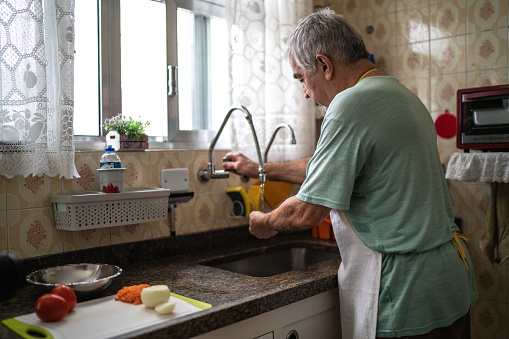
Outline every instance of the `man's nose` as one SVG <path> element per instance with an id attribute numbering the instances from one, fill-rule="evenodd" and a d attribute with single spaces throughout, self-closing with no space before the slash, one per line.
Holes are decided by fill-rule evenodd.
<path id="1" fill-rule="evenodd" d="M 302 85 L 304 94 L 306 99 L 309 99 L 310 97 L 307 92 L 306 86 L 303 84 Z"/>

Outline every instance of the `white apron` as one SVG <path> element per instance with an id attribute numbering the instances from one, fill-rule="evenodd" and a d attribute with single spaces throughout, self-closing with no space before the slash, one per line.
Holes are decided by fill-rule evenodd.
<path id="1" fill-rule="evenodd" d="M 382 254 L 371 249 L 362 243 L 353 230 L 344 211 L 331 210 L 331 219 L 342 262 L 338 270 L 338 279 L 342 335 L 342 339 L 375 339 L 376 333 L 379 289 L 380 286 Z"/>

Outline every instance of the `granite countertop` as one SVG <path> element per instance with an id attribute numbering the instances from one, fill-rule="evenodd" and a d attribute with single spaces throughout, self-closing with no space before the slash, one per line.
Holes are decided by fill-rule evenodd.
<path id="1" fill-rule="evenodd" d="M 341 260 L 330 260 L 294 271 L 284 273 L 269 277 L 253 277 L 202 265 L 202 261 L 232 255 L 245 256 L 251 250 L 260 248 L 267 249 L 274 246 L 289 247 L 296 245 L 303 245 L 310 248 L 323 248 L 337 253 L 337 247 L 335 241 L 312 238 L 310 232 L 302 232 L 291 234 L 281 234 L 267 240 L 257 240 L 249 234 L 247 225 L 233 228 L 186 236 L 180 236 L 71 252 L 44 257 L 23 260 L 27 273 L 43 268 L 72 263 L 88 262 L 113 264 L 121 267 L 123 271 L 100 296 L 114 295 L 124 286 L 143 284 L 157 285 L 162 284 L 168 285 L 172 292 L 194 299 L 211 304 L 212 308 L 173 319 L 164 323 L 130 333 L 128 337 L 147 338 L 166 338 L 171 337 L 188 338 L 214 330 L 287 305 L 332 289 L 337 287 L 337 270 Z M 27 284 L 8 301 L 0 301 L 0 319 L 5 319 L 33 312 L 35 301 L 41 293 L 33 285 Z M 20 338 L 4 326 L 0 326 L 0 339 Z"/>

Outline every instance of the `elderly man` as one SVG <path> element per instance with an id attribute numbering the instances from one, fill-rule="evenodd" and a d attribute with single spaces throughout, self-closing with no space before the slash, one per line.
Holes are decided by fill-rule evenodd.
<path id="1" fill-rule="evenodd" d="M 307 166 L 305 179 L 297 196 L 291 197 L 270 213 L 254 212 L 250 214 L 250 233 L 259 238 L 269 238 L 279 233 L 308 229 L 320 223 L 330 213 L 342 261 L 338 273 L 343 338 L 460 338 L 470 305 L 477 297 L 472 264 L 458 228 L 454 223 L 451 204 L 436 144 L 436 134 L 433 122 L 427 109 L 417 97 L 394 78 L 374 67 L 360 35 L 339 15 L 328 9 L 307 16 L 301 21 L 290 39 L 287 54 L 295 78 L 303 84 L 304 96 L 327 108 L 316 150 Z M 239 164 L 232 163 L 231 168 L 236 167 L 242 172 Z"/>

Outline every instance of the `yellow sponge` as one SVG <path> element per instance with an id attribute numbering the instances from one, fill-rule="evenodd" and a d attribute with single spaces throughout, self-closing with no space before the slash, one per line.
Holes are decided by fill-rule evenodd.
<path id="1" fill-rule="evenodd" d="M 261 187 L 258 185 L 253 185 L 248 189 L 247 196 L 249 200 L 252 205 L 252 209 L 255 211 L 260 211 L 261 199 Z"/>
<path id="2" fill-rule="evenodd" d="M 242 187 L 238 186 L 239 187 L 232 187 L 227 189 L 228 196 L 232 199 L 233 203 L 233 215 L 238 216 L 248 217 L 251 211 L 251 205 L 247 195 Z"/>

